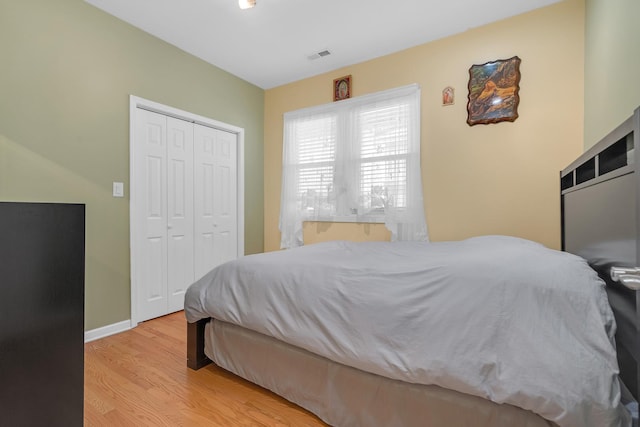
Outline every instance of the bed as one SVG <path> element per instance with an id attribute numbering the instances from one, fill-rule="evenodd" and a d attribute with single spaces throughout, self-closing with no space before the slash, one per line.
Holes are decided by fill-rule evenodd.
<path id="1" fill-rule="evenodd" d="M 187 365 L 195 370 L 213 361 L 217 365 L 268 389 L 313 412 L 330 425 L 347 426 L 630 426 L 631 393 L 637 395 L 638 314 L 627 306 L 636 293 L 625 288 L 617 301 L 609 288 L 621 288 L 600 265 L 628 267 L 616 277 L 627 279 L 638 262 L 611 260 L 611 241 L 630 239 L 592 239 L 583 237 L 599 225 L 598 218 L 584 219 L 581 191 L 609 181 L 597 174 L 592 185 L 575 179 L 582 157 L 562 171 L 563 251 L 556 251 L 527 240 L 505 236 L 483 236 L 456 242 L 326 242 L 286 251 L 247 256 L 215 268 L 188 289 L 184 304 L 188 324 Z M 638 110 L 630 121 L 632 138 L 638 138 Z M 635 172 L 626 144 L 624 170 Z M 606 150 L 606 141 L 584 155 L 594 155 L 597 150 Z M 627 317 L 619 316 L 621 306 Z"/>

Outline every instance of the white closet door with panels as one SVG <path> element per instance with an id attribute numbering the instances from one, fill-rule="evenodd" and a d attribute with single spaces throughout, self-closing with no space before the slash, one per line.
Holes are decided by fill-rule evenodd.
<path id="1" fill-rule="evenodd" d="M 195 240 L 196 255 L 195 272 L 196 279 L 200 278 L 215 266 L 237 257 L 237 193 L 231 190 L 237 187 L 237 181 L 236 136 L 231 133 L 207 127 L 196 125 L 195 130 L 195 192 L 198 196 L 196 199 Z"/>
<path id="2" fill-rule="evenodd" d="M 139 110 L 135 149 L 137 184 L 136 192 L 144 197 L 138 197 L 136 209 L 137 214 L 135 228 L 138 233 L 138 250 L 136 276 L 139 316 L 141 320 L 157 317 L 167 313 L 167 271 L 166 267 L 167 251 L 167 205 L 166 201 L 167 181 L 167 117 L 143 110 Z"/>
<path id="3" fill-rule="evenodd" d="M 188 286 L 218 264 L 239 257 L 238 236 L 238 191 L 237 134 L 209 127 L 139 108 L 135 108 L 135 134 L 132 147 L 132 202 L 132 318 L 134 323 L 184 309 L 184 292 Z"/>
<path id="4" fill-rule="evenodd" d="M 167 260 L 168 292 L 168 313 L 184 309 L 184 296 L 186 289 L 194 280 L 194 268 L 193 264 L 194 250 L 193 164 L 194 164 L 193 124 L 182 120 L 167 117 L 167 132 L 168 136 L 167 149 L 168 182 L 167 189 L 168 210 L 167 217 L 168 249 Z"/>

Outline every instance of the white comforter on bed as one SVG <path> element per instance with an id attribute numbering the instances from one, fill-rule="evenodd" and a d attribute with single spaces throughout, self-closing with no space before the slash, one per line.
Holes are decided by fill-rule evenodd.
<path id="1" fill-rule="evenodd" d="M 328 242 L 282 251 L 249 256 L 218 266 L 188 289 L 184 306 L 189 323 L 209 316 L 246 327 L 346 365 L 394 379 L 421 384 L 432 384 L 528 409 L 561 426 L 624 426 L 630 424 L 628 413 L 621 404 L 613 336 L 615 323 L 602 282 L 582 258 L 525 240 L 502 236 L 485 236 L 457 242 L 428 243 L 420 242 Z"/>

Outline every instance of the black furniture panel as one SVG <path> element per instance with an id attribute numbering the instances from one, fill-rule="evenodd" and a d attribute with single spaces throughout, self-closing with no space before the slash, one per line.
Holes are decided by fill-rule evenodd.
<path id="1" fill-rule="evenodd" d="M 0 424 L 8 426 L 83 426 L 84 349 L 84 282 L 85 260 L 85 206 L 80 204 L 34 203 L 0 202 Z"/>
<path id="2" fill-rule="evenodd" d="M 614 129 L 600 141 L 560 172 L 562 224 L 562 250 L 582 256 L 607 284 L 606 290 L 616 321 L 616 345 L 621 379 L 636 400 L 640 395 L 640 290 L 630 289 L 611 277 L 611 267 L 634 269 L 640 265 L 640 160 L 637 149 L 640 145 L 640 107 L 634 114 Z"/>

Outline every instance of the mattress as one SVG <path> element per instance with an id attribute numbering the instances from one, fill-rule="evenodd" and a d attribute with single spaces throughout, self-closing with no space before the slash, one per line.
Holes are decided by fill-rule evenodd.
<path id="1" fill-rule="evenodd" d="M 273 338 L 226 322 L 215 320 L 207 324 L 205 332 L 205 354 L 219 366 L 239 376 L 263 387 L 310 411 L 332 426 L 347 427 L 353 426 L 380 427 L 427 427 L 456 426 L 491 427 L 548 427 L 557 425 L 529 411 L 507 404 L 497 404 L 485 399 L 435 386 L 413 384 L 391 379 L 345 366 Z"/>
<path id="2" fill-rule="evenodd" d="M 210 317 L 247 328 L 343 365 L 401 382 L 437 386 L 502 404 L 508 404 L 529 410 L 561 426 L 612 427 L 629 425 L 629 415 L 621 403 L 614 338 L 615 322 L 601 280 L 581 257 L 548 249 L 531 241 L 503 236 L 485 236 L 458 242 L 425 243 L 421 242 L 331 242 L 283 251 L 250 256 L 219 266 L 186 290 L 185 311 L 188 322 Z"/>

